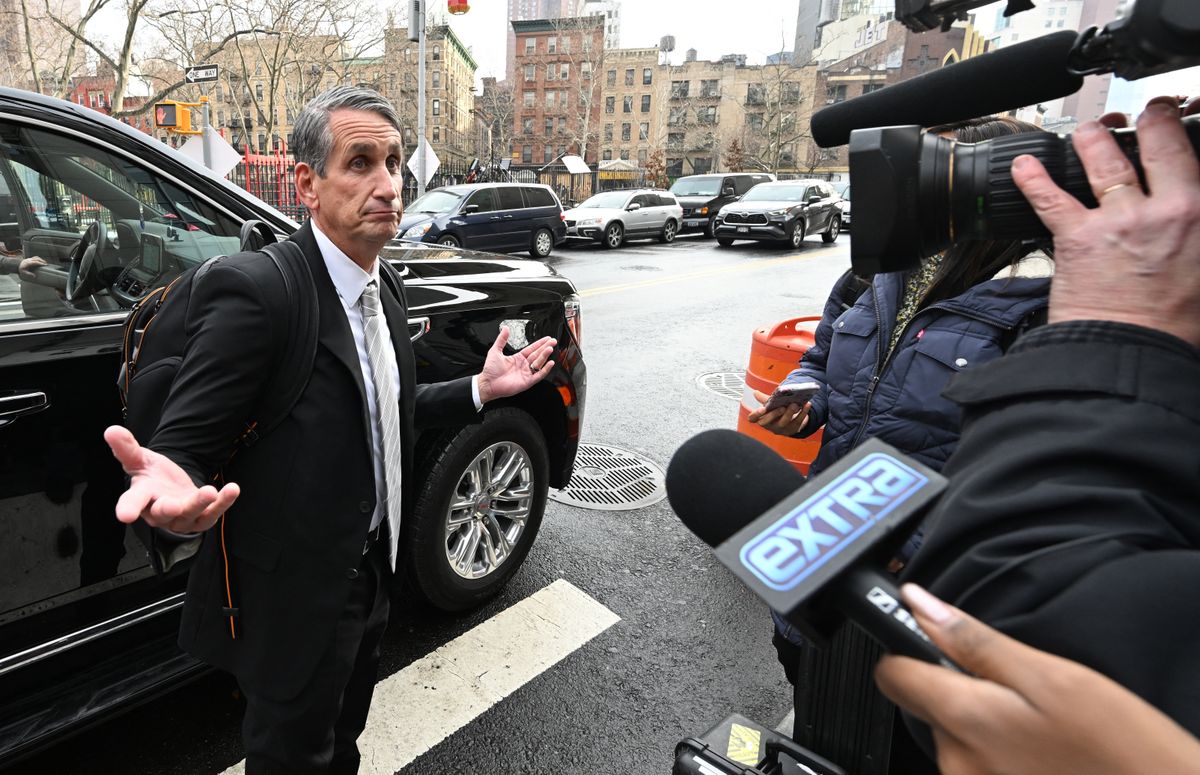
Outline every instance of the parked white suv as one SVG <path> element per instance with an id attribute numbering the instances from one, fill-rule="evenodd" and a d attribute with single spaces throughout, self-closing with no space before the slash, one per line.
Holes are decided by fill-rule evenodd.
<path id="1" fill-rule="evenodd" d="M 620 247 L 626 239 L 655 237 L 666 244 L 672 242 L 678 233 L 682 217 L 682 208 L 669 191 L 653 189 L 613 190 L 597 194 L 564 213 L 568 239 L 583 239 L 600 242 L 606 249 Z"/>

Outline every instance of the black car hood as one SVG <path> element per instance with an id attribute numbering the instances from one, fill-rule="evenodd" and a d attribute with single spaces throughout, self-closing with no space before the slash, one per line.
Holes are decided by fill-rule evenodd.
<path id="1" fill-rule="evenodd" d="M 507 256 L 484 252 L 419 243 L 398 239 L 392 241 L 381 251 L 380 256 L 406 272 L 405 279 L 470 281 L 473 277 L 482 281 L 507 280 L 530 280 L 560 278 L 556 271 L 542 262 L 511 258 Z"/>
<path id="2" fill-rule="evenodd" d="M 683 197 L 677 196 L 676 199 L 681 206 L 693 208 L 703 206 L 718 198 L 718 195 L 710 196 L 693 196 Z"/>

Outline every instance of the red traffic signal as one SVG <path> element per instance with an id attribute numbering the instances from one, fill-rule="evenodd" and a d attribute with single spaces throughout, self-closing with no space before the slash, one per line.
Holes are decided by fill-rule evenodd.
<path id="1" fill-rule="evenodd" d="M 156 127 L 163 128 L 176 128 L 178 124 L 177 112 L 178 108 L 176 103 L 156 103 L 154 110 L 154 118 Z"/>
<path id="2" fill-rule="evenodd" d="M 468 0 L 448 0 L 448 11 L 452 14 L 458 15 L 467 13 L 470 8 Z"/>

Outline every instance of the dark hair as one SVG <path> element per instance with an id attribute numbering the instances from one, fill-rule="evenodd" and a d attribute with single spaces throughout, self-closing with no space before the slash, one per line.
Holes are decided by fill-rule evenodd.
<path id="1" fill-rule="evenodd" d="M 1012 266 L 1037 248 L 1033 245 L 1015 241 L 966 241 L 949 248 L 922 302 L 923 306 L 960 295 L 972 286 L 992 278 L 1006 266 Z M 1035 125 L 1008 117 L 982 117 L 928 128 L 931 133 L 952 133 L 958 142 L 975 143 L 1001 136 L 1045 131 Z"/>
<path id="2" fill-rule="evenodd" d="M 321 177 L 325 176 L 327 159 L 333 145 L 333 136 L 330 126 L 330 113 L 342 109 L 372 112 L 384 118 L 397 132 L 401 131 L 400 122 L 393 106 L 377 91 L 365 87 L 349 86 L 336 86 L 319 94 L 304 105 L 293 126 L 293 140 L 291 146 L 296 161 L 307 164 Z"/>

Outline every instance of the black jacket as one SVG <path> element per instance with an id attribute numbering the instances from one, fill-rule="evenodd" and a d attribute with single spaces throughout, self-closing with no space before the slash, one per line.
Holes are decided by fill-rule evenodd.
<path id="1" fill-rule="evenodd" d="M 336 621 L 346 602 L 376 501 L 368 413 L 359 361 L 347 319 L 308 225 L 291 237 L 303 249 L 316 283 L 319 314 L 318 346 L 309 383 L 287 419 L 262 440 L 229 459 L 232 444 L 263 399 L 271 364 L 284 336 L 280 307 L 286 302 L 283 286 L 260 287 L 234 264 L 218 264 L 194 284 L 188 316 L 188 341 L 181 366 L 150 447 L 174 460 L 201 484 L 224 467 L 224 479 L 241 485 L 242 493 L 220 526 L 207 532 L 191 572 L 180 632 L 180 645 L 195 656 L 235 674 L 240 681 L 282 701 L 301 690 L 333 636 Z M 400 371 L 405 493 L 412 493 L 414 417 L 424 426 L 466 424 L 477 420 L 469 378 L 433 385 L 418 385 L 404 298 L 392 294 L 384 282 L 381 297 Z M 226 615 L 226 557 L 240 631 L 233 638 Z"/>
<path id="2" fill-rule="evenodd" d="M 946 393 L 966 409 L 959 448 L 943 471 L 952 483 L 926 525 L 926 540 L 904 575 L 1029 645 L 1087 664 L 1121 683 L 1200 735 L 1200 483 L 1200 352 L 1172 336 L 1132 326 L 1092 321 L 1043 326 L 1022 338 L 1004 358 L 961 375 Z"/>

